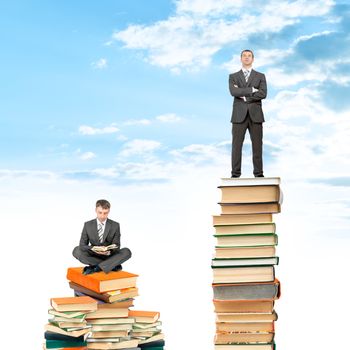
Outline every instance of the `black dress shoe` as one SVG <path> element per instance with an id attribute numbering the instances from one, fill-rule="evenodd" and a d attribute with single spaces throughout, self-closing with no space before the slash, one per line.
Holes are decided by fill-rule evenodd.
<path id="1" fill-rule="evenodd" d="M 96 266 L 88 265 L 90 266 L 85 266 L 83 270 L 83 275 L 87 275 L 92 273 L 96 271 L 94 271 L 95 267 Z"/>
<path id="2" fill-rule="evenodd" d="M 115 272 L 122 270 L 122 265 L 118 265 L 116 266 L 111 270 Z"/>
<path id="3" fill-rule="evenodd" d="M 239 178 L 240 176 L 241 175 L 234 174 L 230 176 L 232 177 L 230 178 Z"/>
<path id="4" fill-rule="evenodd" d="M 253 175 L 256 177 L 264 177 L 264 175 L 262 174 L 258 174 L 260 175 Z"/>
<path id="5" fill-rule="evenodd" d="M 100 272 L 103 270 L 97 265 L 95 266 L 94 267 L 93 273 Z"/>

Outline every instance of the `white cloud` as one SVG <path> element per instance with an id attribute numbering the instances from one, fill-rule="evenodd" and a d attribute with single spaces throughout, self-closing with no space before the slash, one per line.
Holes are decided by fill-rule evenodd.
<path id="1" fill-rule="evenodd" d="M 124 135 L 121 134 L 117 136 L 117 140 L 122 141 L 123 141 L 123 142 L 128 140 L 128 137 Z"/>
<path id="2" fill-rule="evenodd" d="M 292 24 L 298 22 L 300 17 L 307 16 L 321 16 L 329 12 L 334 3 L 328 0 L 318 1 L 297 0 L 293 2 L 285 1 L 276 2 L 272 0 L 246 7 L 246 2 L 240 1 L 213 0 L 204 2 L 196 0 L 176 1 L 175 14 L 166 19 L 150 25 L 129 25 L 126 29 L 114 33 L 112 38 L 124 43 L 126 48 L 145 50 L 145 59 L 150 63 L 164 68 L 168 68 L 177 73 L 183 69 L 196 70 L 209 65 L 214 55 L 220 50 L 241 40 L 260 33 L 275 33 Z"/>
<path id="3" fill-rule="evenodd" d="M 113 178 L 117 178 L 120 174 L 120 173 L 116 168 L 110 167 L 108 168 L 98 168 L 93 170 L 92 173 L 98 176 L 102 177 Z"/>
<path id="4" fill-rule="evenodd" d="M 177 9 L 177 13 L 190 13 L 197 16 L 213 16 L 220 15 L 224 13 L 232 15 L 237 13 L 247 3 L 242 0 L 205 0 L 207 1 L 199 0 L 180 0 L 176 1 Z"/>
<path id="5" fill-rule="evenodd" d="M 339 59 L 323 60 L 322 64 L 318 65 L 305 62 L 302 68 L 294 71 L 289 71 L 283 68 L 285 67 L 277 68 L 273 67 L 269 68 L 265 71 L 269 84 L 279 88 L 284 88 L 294 86 L 300 83 L 316 83 L 333 82 L 340 85 L 347 86 L 350 82 L 350 76 L 342 74 L 336 71 L 337 67 L 342 64 L 348 64 L 350 61 L 347 57 L 343 59 Z"/>
<path id="6" fill-rule="evenodd" d="M 96 158 L 96 154 L 90 151 L 88 152 L 83 153 L 80 155 L 80 159 L 85 160 L 90 160 L 94 158 Z"/>
<path id="7" fill-rule="evenodd" d="M 112 125 L 105 127 L 101 128 L 97 128 L 85 125 L 83 125 L 79 127 L 79 133 L 83 135 L 89 135 L 108 134 L 115 133 L 119 131 L 120 130 L 116 127 Z"/>
<path id="8" fill-rule="evenodd" d="M 129 120 L 125 122 L 124 121 L 124 125 L 147 125 L 151 124 L 151 121 L 148 119 L 140 119 L 138 120 Z"/>
<path id="9" fill-rule="evenodd" d="M 319 66 L 313 65 L 305 65 L 302 71 L 288 72 L 281 68 L 271 68 L 266 70 L 266 75 L 268 78 L 268 83 L 272 85 L 280 88 L 285 87 L 292 86 L 302 82 L 308 82 L 317 81 L 322 82 L 327 78 L 327 74 L 326 70 Z"/>
<path id="10" fill-rule="evenodd" d="M 155 118 L 155 119 L 164 123 L 174 123 L 182 121 L 182 118 L 173 113 L 170 113 L 166 114 L 160 115 L 156 117 Z"/>
<path id="11" fill-rule="evenodd" d="M 153 123 L 155 121 L 159 121 L 163 123 L 174 123 L 179 122 L 183 120 L 183 118 L 179 116 L 174 113 L 166 113 L 155 117 L 151 119 L 145 119 L 147 118 L 142 119 L 130 120 L 125 121 L 123 124 L 128 126 L 141 125 L 149 125 Z"/>
<path id="12" fill-rule="evenodd" d="M 322 101 L 317 87 L 301 88 L 296 91 L 282 91 L 276 95 L 274 99 L 266 101 L 264 109 L 267 119 L 264 129 L 264 139 L 279 147 L 275 160 L 270 166 L 272 171 L 286 177 L 301 181 L 315 177 L 326 176 L 326 177 L 343 176 L 350 172 L 349 142 L 348 135 L 350 131 L 348 120 L 349 110 L 335 111 L 325 105 Z"/>
<path id="13" fill-rule="evenodd" d="M 97 61 L 92 63 L 92 66 L 96 69 L 103 69 L 107 68 L 107 59 L 103 58 L 101 58 Z"/>
<path id="14" fill-rule="evenodd" d="M 58 174 L 55 173 L 50 171 L 30 170 L 23 169 L 19 170 L 4 169 L 0 169 L 0 179 L 7 179 L 28 178 L 35 178 L 39 180 L 53 180 L 57 178 Z"/>
<path id="15" fill-rule="evenodd" d="M 297 38 L 294 43 L 295 45 L 302 41 L 307 41 L 313 38 L 322 36 L 326 36 L 335 32 L 329 31 L 328 30 L 326 31 L 318 32 L 307 35 L 303 35 Z"/>
<path id="16" fill-rule="evenodd" d="M 126 157 L 138 155 L 148 155 L 150 154 L 161 147 L 161 143 L 157 141 L 151 140 L 140 139 L 137 139 L 126 142 L 122 150 L 119 154 L 119 156 Z"/>
<path id="17" fill-rule="evenodd" d="M 229 154 L 225 146 L 227 146 L 227 142 L 223 142 L 219 144 L 211 144 L 207 145 L 203 144 L 191 144 L 184 147 L 180 149 L 176 149 L 169 152 L 173 156 L 174 156 L 176 161 L 183 161 L 187 163 L 197 164 L 203 162 L 208 162 L 208 160 L 211 164 L 220 163 L 224 163 L 228 158 Z"/>

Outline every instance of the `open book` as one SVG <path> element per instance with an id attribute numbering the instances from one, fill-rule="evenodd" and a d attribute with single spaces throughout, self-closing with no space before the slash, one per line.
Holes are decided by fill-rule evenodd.
<path id="1" fill-rule="evenodd" d="M 95 252 L 103 252 L 114 249 L 118 247 L 116 244 L 110 244 L 112 245 L 104 246 L 95 246 L 91 249 Z"/>

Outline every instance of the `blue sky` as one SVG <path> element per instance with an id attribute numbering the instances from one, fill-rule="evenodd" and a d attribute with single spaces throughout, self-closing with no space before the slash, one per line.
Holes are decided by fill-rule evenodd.
<path id="1" fill-rule="evenodd" d="M 348 86 L 349 20 L 349 7 L 339 2 L 323 1 L 268 2 L 248 10 L 243 2 L 205 1 L 150 1 L 146 5 L 137 1 L 87 1 L 47 3 L 36 1 L 29 3 L 15 1 L 1 3 L 1 38 L 3 49 L 0 71 L 4 83 L 1 90 L 1 169 L 51 171 L 58 174 L 89 172 L 99 169 L 113 167 L 122 168 L 126 163 L 149 162 L 149 157 L 160 162 L 178 162 L 178 151 L 190 158 L 194 153 L 210 157 L 204 147 L 214 147 L 227 155 L 229 151 L 231 99 L 227 87 L 228 73 L 239 69 L 239 51 L 248 47 L 256 52 L 255 68 L 266 73 L 269 86 L 266 115 L 268 129 L 270 121 L 282 120 L 284 126 L 306 126 L 312 120 L 312 128 L 327 134 L 330 130 L 319 125 L 311 118 L 281 118 L 277 107 L 268 109 L 284 93 L 293 94 L 292 105 L 301 108 L 298 97 L 305 96 L 304 104 L 313 102 L 323 107 L 343 112 L 347 110 L 346 90 Z M 266 135 L 266 162 L 276 161 L 272 154 L 282 135 Z M 191 145 L 199 145 L 205 149 L 187 150 Z M 128 177 L 127 172 L 117 178 Z"/>
<path id="2" fill-rule="evenodd" d="M 192 319 L 196 318 L 196 331 L 201 337 L 183 336 L 190 348 L 211 349 L 214 322 L 211 304 L 210 261 L 213 248 L 211 214 L 218 212 L 218 180 L 230 174 L 231 117 L 232 99 L 228 90 L 228 74 L 240 69 L 239 53 L 247 47 L 255 51 L 255 69 L 266 74 L 269 94 L 263 104 L 266 122 L 264 126 L 264 175 L 281 177 L 285 200 L 277 222 L 280 262 L 276 273 L 283 285 L 283 297 L 278 303 L 277 345 L 282 349 L 326 349 L 343 346 L 347 332 L 347 312 L 342 312 L 350 285 L 344 277 L 349 266 L 350 170 L 350 106 L 348 97 L 350 80 L 350 7 L 346 1 L 316 0 L 267 0 L 263 2 L 232 0 L 136 0 L 17 1 L 0 2 L 0 37 L 1 41 L 0 70 L 0 211 L 4 216 L 3 232 L 14 232 L 20 245 L 16 253 L 35 265 L 46 278 L 37 282 L 38 289 L 27 291 L 34 302 L 27 305 L 36 327 L 23 333 L 31 349 L 40 346 L 48 297 L 70 294 L 64 275 L 65 266 L 77 264 L 71 256 L 71 249 L 77 244 L 83 222 L 93 217 L 96 198 L 105 197 L 112 202 L 111 217 L 121 223 L 123 242 L 133 251 L 133 258 L 127 265 L 127 270 L 141 274 L 141 307 L 161 310 L 169 349 L 182 347 L 183 339 L 178 337 L 178 324 L 183 321 L 183 309 L 169 300 L 180 300 Z M 13 258 L 13 250 L 5 249 L 3 260 L 12 264 L 4 273 L 12 283 L 14 299 L 23 298 L 21 279 L 13 278 L 12 270 L 23 270 L 22 260 Z M 247 135 L 244 148 L 243 177 L 252 177 L 250 141 Z M 9 325 L 19 320 L 10 303 L 3 310 Z M 29 248 L 34 234 L 44 249 L 34 256 Z M 337 282 L 338 298 L 328 299 L 334 291 L 333 284 L 324 285 L 325 276 Z M 328 334 L 319 338 L 319 330 L 324 328 L 324 320 L 332 320 Z M 17 336 L 12 328 L 7 331 L 10 339 Z M 319 317 L 320 304 L 325 305 L 323 317 Z M 300 318 L 300 310 L 305 310 L 306 317 Z M 305 287 L 312 297 L 305 298 Z"/>

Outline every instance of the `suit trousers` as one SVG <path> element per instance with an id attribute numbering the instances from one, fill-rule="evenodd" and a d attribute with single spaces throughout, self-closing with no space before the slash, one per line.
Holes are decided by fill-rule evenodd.
<path id="1" fill-rule="evenodd" d="M 131 256 L 131 251 L 127 248 L 123 248 L 115 251 L 111 253 L 111 255 L 106 256 L 97 254 L 92 251 L 84 251 L 78 246 L 73 249 L 73 256 L 77 259 L 84 264 L 89 265 L 97 265 L 106 273 L 110 272 L 113 268 L 123 263 L 128 260 Z"/>
<path id="2" fill-rule="evenodd" d="M 232 123 L 232 151 L 231 155 L 232 173 L 231 171 L 232 176 L 241 176 L 241 170 L 242 148 L 247 128 L 249 132 L 252 145 L 253 160 L 253 164 L 254 170 L 253 169 L 254 176 L 263 175 L 263 162 L 262 158 L 263 140 L 263 130 L 262 123 L 256 123 L 252 121 L 250 117 L 249 112 L 247 112 L 247 116 L 242 123 Z"/>

